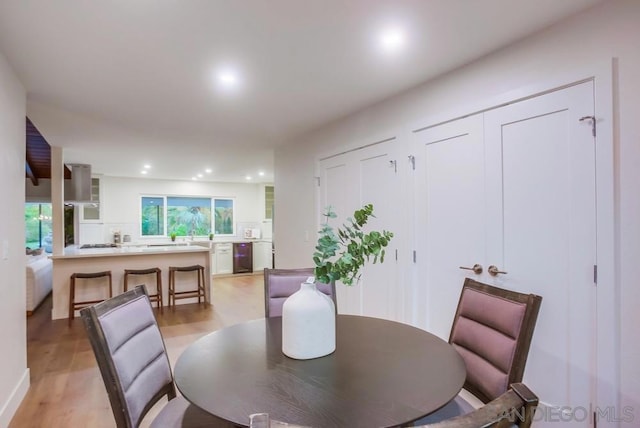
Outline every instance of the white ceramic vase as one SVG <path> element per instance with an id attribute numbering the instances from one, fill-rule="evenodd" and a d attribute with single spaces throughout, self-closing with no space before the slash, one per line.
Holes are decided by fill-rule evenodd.
<path id="1" fill-rule="evenodd" d="M 286 356 L 296 359 L 312 359 L 327 355 L 335 351 L 336 343 L 336 332 L 335 323 L 336 315 L 334 303 L 331 298 L 318 290 L 315 283 L 306 282 L 301 284 L 300 290 L 290 296 L 284 303 L 282 317 L 282 351 Z"/>

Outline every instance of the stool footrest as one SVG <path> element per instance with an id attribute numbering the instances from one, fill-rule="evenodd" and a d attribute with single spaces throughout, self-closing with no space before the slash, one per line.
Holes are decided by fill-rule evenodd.
<path id="1" fill-rule="evenodd" d="M 94 304 L 99 303 L 104 301 L 104 299 L 100 299 L 102 300 L 94 300 L 90 301 L 76 302 L 73 304 L 74 310 L 81 309 L 82 307 L 86 307 L 91 305 Z"/>
<path id="2" fill-rule="evenodd" d="M 203 291 L 204 293 L 204 289 L 201 289 L 201 291 L 192 290 L 190 291 L 172 292 L 172 296 L 173 295 L 177 298 L 184 298 L 191 297 L 186 295 L 193 295 L 193 297 L 198 297 Z"/>

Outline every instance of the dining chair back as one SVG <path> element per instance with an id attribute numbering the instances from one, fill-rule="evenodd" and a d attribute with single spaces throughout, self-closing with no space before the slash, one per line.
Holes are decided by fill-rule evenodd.
<path id="1" fill-rule="evenodd" d="M 286 299 L 300 289 L 301 283 L 305 282 L 307 278 L 314 275 L 313 268 L 293 269 L 274 269 L 264 268 L 264 275 L 265 313 L 266 318 L 273 317 L 282 316 L 282 308 Z M 337 308 L 335 284 L 333 281 L 331 284 L 316 283 L 317 289 L 330 297 L 333 301 Z"/>
<path id="2" fill-rule="evenodd" d="M 462 357 L 466 365 L 467 375 L 464 388 L 486 404 L 506 392 L 512 383 L 521 383 L 542 298 L 538 295 L 521 293 L 488 285 L 466 278 L 463 286 L 450 335 L 449 341 Z"/>
<path id="3" fill-rule="evenodd" d="M 140 285 L 131 290 L 92 306 L 83 308 L 80 312 L 106 388 L 117 427 L 137 428 L 146 414 L 165 395 L 169 401 L 153 420 L 152 427 L 223 426 L 218 424 L 220 420 L 190 404 L 183 397 L 177 397 L 170 365 L 161 333 L 159 329 L 144 285 Z"/>

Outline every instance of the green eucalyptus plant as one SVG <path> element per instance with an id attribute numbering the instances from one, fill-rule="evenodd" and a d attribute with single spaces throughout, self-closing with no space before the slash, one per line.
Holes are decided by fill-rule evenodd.
<path id="1" fill-rule="evenodd" d="M 327 207 L 323 215 L 326 219 L 319 232 L 319 236 L 313 257 L 315 265 L 314 272 L 316 280 L 322 283 L 329 283 L 333 281 L 340 281 L 346 285 L 352 285 L 360 279 L 360 272 L 365 263 L 371 261 L 375 264 L 379 261 L 384 263 L 385 249 L 394 233 L 383 230 L 382 232 L 374 231 L 365 234 L 363 227 L 370 217 L 374 217 L 372 204 L 367 204 L 354 212 L 353 218 L 348 218 L 345 224 L 336 230 L 329 224 L 329 220 L 338 217 L 331 207 Z"/>

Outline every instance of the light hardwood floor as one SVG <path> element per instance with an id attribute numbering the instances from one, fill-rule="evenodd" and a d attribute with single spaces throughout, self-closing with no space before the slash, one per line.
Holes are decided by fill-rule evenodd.
<path id="1" fill-rule="evenodd" d="M 51 321 L 51 296 L 44 303 L 27 321 L 27 355 L 31 378 L 31 386 L 9 427 L 14 428 L 32 427 L 36 428 L 114 427 L 115 425 L 107 394 L 81 320 L 77 317 L 69 328 L 66 320 Z M 264 317 L 263 275 L 248 275 L 213 279 L 213 304 L 207 306 L 195 304 L 180 305 L 174 310 L 166 309 L 157 316 L 172 366 L 185 348 L 196 339 L 215 330 L 241 322 Z M 164 402 L 160 402 L 150 413 L 141 426 L 146 427 Z"/>

